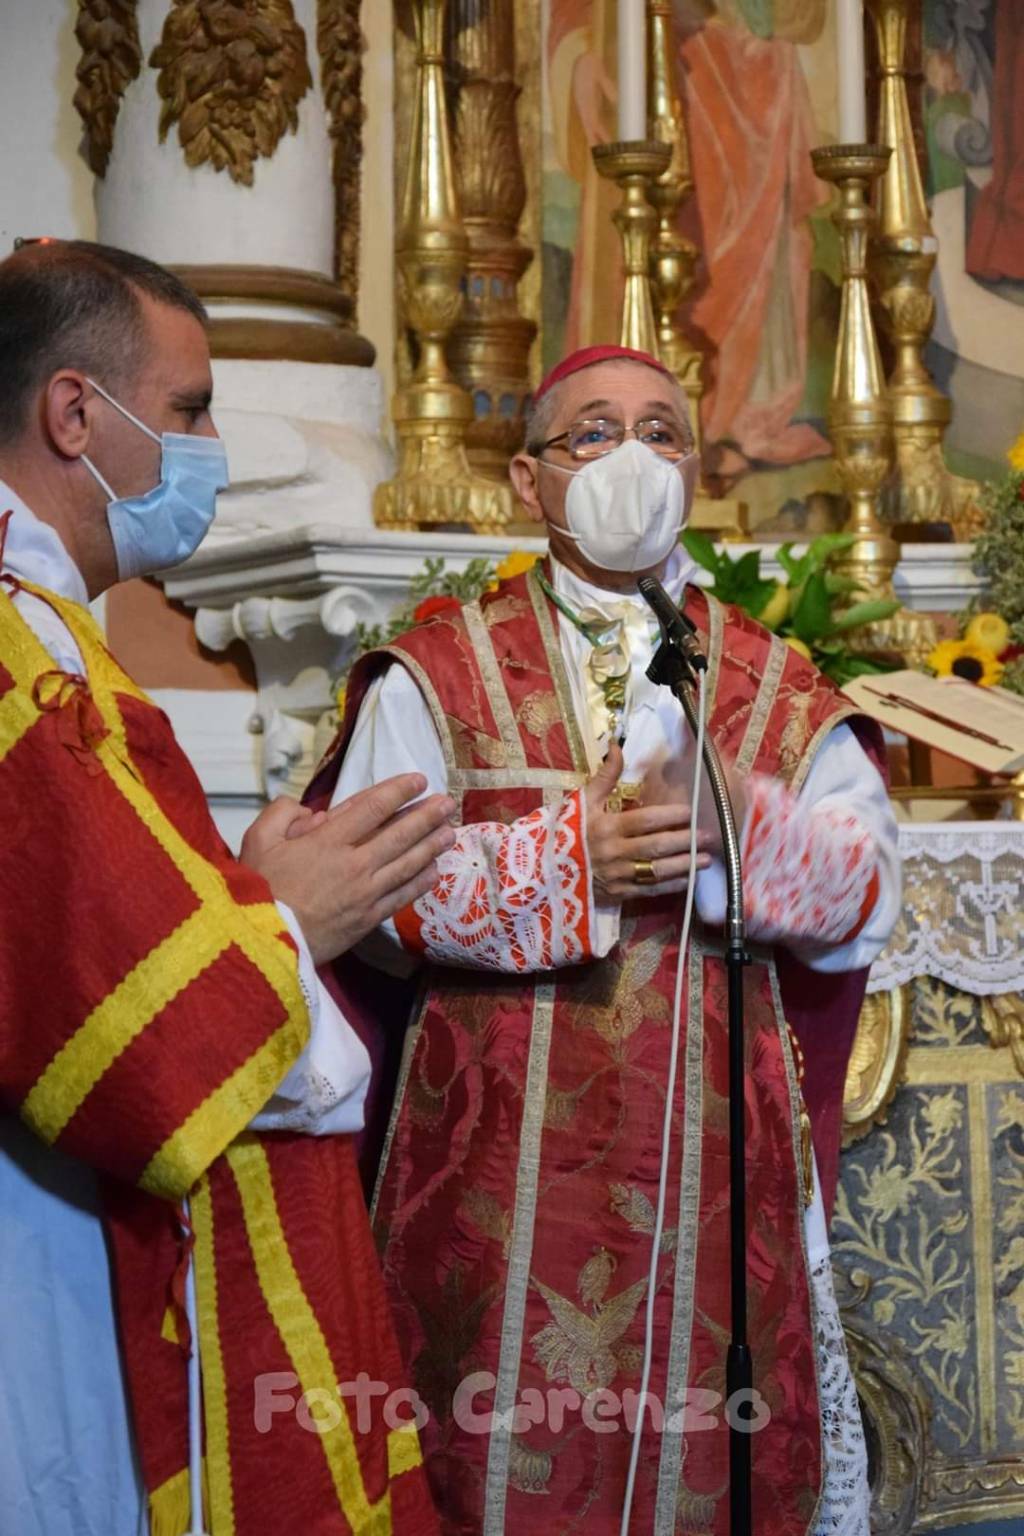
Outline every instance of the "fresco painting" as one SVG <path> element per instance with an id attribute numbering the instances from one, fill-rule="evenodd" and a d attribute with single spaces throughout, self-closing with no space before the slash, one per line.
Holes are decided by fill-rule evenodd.
<path id="1" fill-rule="evenodd" d="M 697 284 L 680 312 L 684 326 L 706 355 L 703 409 L 706 478 L 712 489 L 747 501 L 752 526 L 780 535 L 832 526 L 842 516 L 824 423 L 839 305 L 839 251 L 828 210 L 830 191 L 812 174 L 810 149 L 837 139 L 834 7 L 821 0 L 725 0 L 718 6 L 678 0 L 674 10 L 677 75 L 686 120 L 695 192 L 680 211 L 680 228 L 702 252 Z M 922 113 L 927 145 L 927 185 L 939 246 L 936 327 L 927 357 L 937 381 L 955 401 L 946 457 L 956 472 L 981 478 L 1000 472 L 1002 457 L 1024 419 L 1024 0 L 924 0 Z M 619 238 L 610 221 L 618 190 L 595 174 L 589 147 L 615 137 L 615 0 L 547 0 L 544 10 L 543 352 L 546 366 L 570 346 L 617 338 L 622 282 Z"/>

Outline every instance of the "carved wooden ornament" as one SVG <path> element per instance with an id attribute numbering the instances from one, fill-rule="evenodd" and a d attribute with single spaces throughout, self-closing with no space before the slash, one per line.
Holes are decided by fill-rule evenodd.
<path id="1" fill-rule="evenodd" d="M 235 181 L 251 186 L 255 159 L 272 156 L 285 132 L 297 129 L 297 105 L 312 84 L 303 29 L 296 21 L 290 0 L 174 0 L 149 63 L 159 71 L 158 87 L 163 103 L 160 120 L 161 140 L 175 122 L 188 165 L 212 164 L 216 170 L 226 169 Z"/>
<path id="2" fill-rule="evenodd" d="M 73 100 L 85 127 L 84 150 L 90 168 L 99 178 L 105 174 L 112 149 L 114 130 L 122 96 L 126 88 L 139 74 L 142 62 L 136 15 L 136 0 L 79 0 L 75 34 L 81 49 L 81 57 L 75 73 L 79 83 Z"/>
<path id="3" fill-rule="evenodd" d="M 360 0 L 317 0 L 317 41 L 321 64 L 323 93 L 328 113 L 333 147 L 333 179 L 335 191 L 337 276 L 342 290 L 356 300 L 358 288 L 362 127 L 365 115 L 361 94 L 364 41 L 359 23 Z"/>

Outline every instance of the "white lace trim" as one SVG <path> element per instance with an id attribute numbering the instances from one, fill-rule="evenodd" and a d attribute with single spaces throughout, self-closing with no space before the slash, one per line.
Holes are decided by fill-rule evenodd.
<path id="1" fill-rule="evenodd" d="M 812 1265 L 810 1274 L 817 1320 L 816 1345 L 825 1458 L 823 1493 L 812 1536 L 870 1536 L 870 1499 L 865 1438 L 855 1384 L 847 1356 L 844 1333 L 834 1293 L 830 1257 L 826 1254 Z"/>
<path id="2" fill-rule="evenodd" d="M 839 944 L 853 937 L 866 918 L 878 890 L 877 849 L 871 833 L 851 814 L 829 808 L 809 812 L 782 784 L 759 777 L 749 782 L 750 805 L 746 822 L 743 851 L 747 920 L 751 937 L 768 942 L 787 938 Z"/>
<path id="3" fill-rule="evenodd" d="M 531 972 L 577 963 L 586 957 L 587 861 L 581 830 L 580 792 L 575 792 L 553 807 L 543 807 L 509 825 L 497 822 L 472 823 L 461 828 L 454 847 L 438 859 L 440 878 L 433 889 L 413 904 L 422 948 L 434 959 L 507 972 Z"/>
<path id="4" fill-rule="evenodd" d="M 315 1133 L 323 1120 L 351 1091 L 351 1085 L 338 1086 L 310 1063 L 306 1069 L 303 1082 L 304 1098 L 293 1107 L 275 1112 L 266 1109 L 259 1119 L 262 1129 Z M 277 1096 L 272 1102 L 284 1102 Z"/>
<path id="5" fill-rule="evenodd" d="M 902 824 L 899 829 L 899 847 L 903 871 L 903 907 L 890 940 L 872 968 L 868 988 L 870 992 L 892 989 L 925 974 L 936 978 L 959 990 L 983 996 L 1024 990 L 1024 927 L 1018 918 L 1024 898 L 1024 823 L 1006 822 L 983 827 L 940 824 Z"/>

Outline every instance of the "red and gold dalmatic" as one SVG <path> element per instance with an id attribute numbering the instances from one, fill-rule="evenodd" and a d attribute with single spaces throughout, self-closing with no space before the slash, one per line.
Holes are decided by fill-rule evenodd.
<path id="1" fill-rule="evenodd" d="M 639 1385 L 681 912 L 678 899 L 647 900 L 623 907 L 620 943 L 607 959 L 521 976 L 433 965 L 407 1047 L 376 1197 L 375 1223 L 388 1290 L 407 1364 L 433 1415 L 423 1437 L 426 1465 L 447 1536 L 578 1531 L 600 1536 L 618 1533 L 633 1420 L 598 1402 L 589 1428 L 571 1394 L 636 1392 Z M 656 1345 L 650 1388 L 669 1414 L 662 1433 L 645 1430 L 633 1518 L 636 1531 L 727 1533 L 728 1434 L 720 1404 L 704 1419 L 678 1413 L 681 1388 L 722 1394 L 729 1323 L 726 984 L 720 935 L 696 926 L 688 959 L 678 1100 L 672 1137 L 667 1224 L 655 1301 Z M 532 573 L 419 628 L 361 662 L 349 686 L 349 730 L 369 680 L 391 663 L 408 667 L 430 706 L 463 822 L 509 822 L 570 796 L 558 826 L 570 842 L 588 769 L 571 706 L 552 609 Z M 800 1153 L 799 1096 L 772 954 L 761 950 L 746 980 L 750 1333 L 756 1385 L 772 1415 L 753 1443 L 755 1528 L 772 1536 L 801 1536 L 813 1526 L 823 1457 L 804 1232 L 805 1186 Z M 691 590 L 688 607 L 709 654 L 709 728 L 723 756 L 798 788 L 822 739 L 850 710 L 818 672 L 754 623 Z M 344 737 L 312 788 L 321 797 L 335 775 Z M 415 948 L 420 917 L 406 912 L 398 929 Z M 586 949 L 586 901 L 577 940 Z"/>
<path id="2" fill-rule="evenodd" d="M 215 1536 L 267 1536 L 268 1531 L 324 1536 L 435 1532 L 415 1429 L 392 1429 L 375 1413 L 372 1428 L 361 1434 L 348 1410 L 326 1434 L 310 1433 L 294 1412 L 275 1415 L 267 1433 L 256 1425 L 257 1378 L 276 1371 L 298 1399 L 309 1388 L 329 1396 L 360 1371 L 398 1387 L 402 1377 L 348 1138 L 252 1134 L 245 1130 L 303 1048 L 309 1031 L 293 943 L 262 879 L 231 857 L 209 817 L 203 793 L 164 716 L 115 664 L 86 610 L 24 583 L 62 616 L 86 661 L 87 677 L 59 672 L 0 585 L 0 798 L 3 810 L 4 917 L 0 929 L 0 1102 L 46 1142 L 92 1164 L 103 1176 L 117 1284 L 119 1321 L 153 1536 L 178 1536 L 187 1529 L 187 1329 L 182 1312 L 181 1201 L 190 1197 L 204 1381 L 207 1528 Z"/>

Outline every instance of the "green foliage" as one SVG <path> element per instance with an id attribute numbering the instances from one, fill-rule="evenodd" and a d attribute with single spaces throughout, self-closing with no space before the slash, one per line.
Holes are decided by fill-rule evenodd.
<path id="1" fill-rule="evenodd" d="M 1017 657 L 1005 665 L 1000 683 L 1001 687 L 1018 694 L 1024 695 L 1024 657 Z"/>
<path id="2" fill-rule="evenodd" d="M 786 639 L 792 637 L 808 647 L 816 665 L 840 686 L 857 676 L 891 670 L 888 664 L 851 652 L 843 638 L 856 628 L 888 618 L 900 608 L 899 601 L 873 599 L 853 603 L 837 612 L 835 607 L 860 589 L 855 581 L 827 569 L 828 560 L 854 543 L 854 534 L 826 534 L 814 539 L 802 556 L 796 556 L 790 543 L 781 545 L 776 556 L 787 579 L 785 585 L 762 577 L 760 570 L 760 550 L 749 551 L 734 561 L 726 550 L 719 551 L 706 535 L 688 528 L 680 538 L 689 555 L 715 578 L 709 589 L 721 601 L 734 604 Z"/>
<path id="3" fill-rule="evenodd" d="M 462 572 L 446 571 L 443 557 L 427 558 L 423 568 L 411 577 L 408 600 L 385 623 L 371 626 L 361 624 L 356 627 L 356 644 L 354 656 L 385 645 L 415 625 L 415 609 L 428 598 L 437 596 L 452 597 L 463 603 L 476 599 L 489 586 L 495 575 L 494 563 L 481 557 L 471 560 Z"/>
<path id="4" fill-rule="evenodd" d="M 727 554 L 719 554 L 711 540 L 705 535 L 695 530 L 686 529 L 682 535 L 682 542 L 693 559 L 714 575 L 715 579 L 712 589 L 722 602 L 732 603 L 755 616 L 762 611 L 775 589 L 775 583 L 760 576 L 758 550 L 750 551 L 738 561 L 732 561 Z"/>
<path id="5" fill-rule="evenodd" d="M 981 505 L 986 517 L 984 529 L 974 542 L 973 568 L 986 584 L 983 606 L 997 612 L 1009 625 L 1011 642 L 1024 645 L 1024 470 L 1014 470 L 998 482 L 988 482 L 982 491 Z"/>

